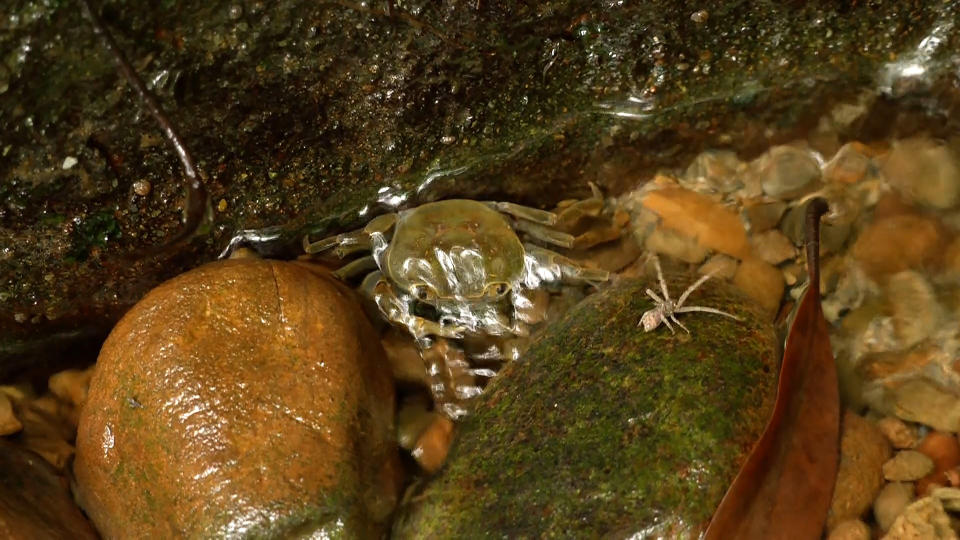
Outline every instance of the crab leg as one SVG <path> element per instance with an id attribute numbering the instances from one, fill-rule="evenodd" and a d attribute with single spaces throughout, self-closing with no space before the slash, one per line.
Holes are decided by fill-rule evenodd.
<path id="1" fill-rule="evenodd" d="M 554 225 L 557 221 L 557 215 L 552 212 L 508 202 L 484 201 L 484 204 L 499 212 L 512 216 L 512 217 L 544 225 Z"/>
<path id="2" fill-rule="evenodd" d="M 334 276 L 342 280 L 347 281 L 359 275 L 367 273 L 378 269 L 376 261 L 373 255 L 368 255 L 357 259 L 350 262 L 333 272 Z"/>
<path id="3" fill-rule="evenodd" d="M 303 242 L 303 248 L 306 253 L 311 254 L 321 252 L 332 248 L 336 248 L 334 252 L 337 256 L 342 258 L 357 251 L 365 250 L 369 251 L 373 249 L 373 237 L 378 234 L 383 235 L 390 231 L 395 225 L 397 218 L 395 212 L 376 217 L 367 224 L 364 228 L 332 236 L 313 242 L 309 242 L 309 236 L 305 236 Z"/>
<path id="4" fill-rule="evenodd" d="M 561 280 L 573 283 L 584 283 L 596 286 L 609 279 L 609 271 L 584 267 L 574 261 L 555 252 L 530 244 L 524 244 L 527 253 L 534 258 L 535 262 L 552 275 L 554 280 Z"/>
<path id="5" fill-rule="evenodd" d="M 411 311 L 409 302 L 405 301 L 398 296 L 390 284 L 378 270 L 370 273 L 364 280 L 360 288 L 361 292 L 372 300 L 386 319 L 393 323 L 406 327 L 415 338 L 422 339 L 431 335 L 456 339 L 462 338 L 465 328 L 458 326 L 445 326 L 433 321 L 414 315 Z"/>
<path id="6" fill-rule="evenodd" d="M 513 225 L 516 230 L 526 233 L 534 238 L 547 243 L 561 247 L 568 248 L 572 248 L 576 238 L 572 235 L 544 225 L 536 223 L 520 220 L 515 220 Z"/>

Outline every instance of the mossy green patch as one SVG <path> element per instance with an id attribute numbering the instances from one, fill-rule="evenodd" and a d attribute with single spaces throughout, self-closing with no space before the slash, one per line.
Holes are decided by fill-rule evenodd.
<path id="1" fill-rule="evenodd" d="M 492 536 L 581 536 L 642 534 L 673 537 L 694 532 L 708 519 L 764 425 L 774 397 L 778 347 L 774 327 L 725 284 L 710 282 L 688 302 L 716 307 L 743 317 L 741 322 L 703 313 L 680 315 L 693 334 L 672 334 L 665 326 L 646 334 L 637 325 L 640 315 L 652 306 L 643 291 L 652 283 L 626 279 L 587 299 L 539 336 L 522 359 L 503 370 L 462 427 L 445 469 L 403 511 L 394 531 L 397 537 L 461 537 L 483 531 Z"/>

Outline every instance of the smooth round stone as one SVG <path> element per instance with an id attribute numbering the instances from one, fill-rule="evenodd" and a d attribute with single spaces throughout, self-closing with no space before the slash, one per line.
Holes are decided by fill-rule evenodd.
<path id="1" fill-rule="evenodd" d="M 480 398 L 475 411 L 465 420 L 442 471 L 420 491 L 411 494 L 394 527 L 393 538 L 459 538 L 484 534 L 490 537 L 695 537 L 702 530 L 768 419 L 775 392 L 778 340 L 765 314 L 731 286 L 712 279 L 689 297 L 688 303 L 719 308 L 742 317 L 743 321 L 702 313 L 679 315 L 692 334 L 677 329 L 676 335 L 663 326 L 647 334 L 636 323 L 652 305 L 643 290 L 657 287 L 655 278 L 622 280 L 587 298 L 539 335 L 521 359 L 505 367 Z M 682 279 L 667 276 L 672 295 L 677 298 L 695 276 L 686 273 Z"/>
<path id="2" fill-rule="evenodd" d="M 105 538 L 237 537 L 242 536 L 272 537 L 298 535 L 369 537 L 380 535 L 396 501 L 398 460 L 394 428 L 394 393 L 389 367 L 378 339 L 351 291 L 325 273 L 297 263 L 246 259 L 214 262 L 174 278 L 153 290 L 120 321 L 103 346 L 80 419 L 75 469 L 79 500 Z"/>

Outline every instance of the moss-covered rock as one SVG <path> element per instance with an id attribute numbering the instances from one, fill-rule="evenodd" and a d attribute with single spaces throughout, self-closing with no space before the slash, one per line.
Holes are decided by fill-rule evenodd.
<path id="1" fill-rule="evenodd" d="M 774 399 L 778 346 L 773 326 L 728 285 L 709 281 L 689 302 L 721 308 L 744 318 L 742 322 L 704 313 L 680 315 L 693 334 L 672 334 L 664 326 L 645 334 L 636 323 L 651 304 L 644 291 L 653 281 L 623 280 L 584 301 L 540 335 L 521 360 L 506 367 L 480 399 L 474 414 L 464 421 L 444 470 L 406 505 L 394 528 L 395 538 L 495 537 L 632 537 L 681 537 L 697 530 L 709 518 L 766 421 Z M 670 281 L 677 294 L 690 280 Z"/>
<path id="2" fill-rule="evenodd" d="M 374 538 L 382 534 L 396 501 L 400 467 L 394 429 L 395 406 L 392 379 L 379 342 L 352 291 L 328 275 L 301 264 L 259 260 L 228 260 L 202 266 L 156 287 L 121 320 L 103 347 L 80 419 L 75 467 L 77 494 L 82 506 L 105 538 L 238 537 L 274 537 L 317 535 L 323 537 Z"/>

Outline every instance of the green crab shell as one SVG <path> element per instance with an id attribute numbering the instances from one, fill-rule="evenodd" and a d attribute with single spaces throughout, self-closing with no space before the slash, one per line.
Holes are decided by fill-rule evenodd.
<path id="1" fill-rule="evenodd" d="M 479 298 L 488 292 L 487 286 L 505 284 L 512 288 L 523 277 L 525 249 L 505 216 L 481 202 L 457 199 L 430 203 L 399 213 L 392 238 L 384 254 L 381 270 L 396 287 L 409 293 L 417 286 L 428 285 L 436 295 L 437 300 Z"/>

